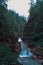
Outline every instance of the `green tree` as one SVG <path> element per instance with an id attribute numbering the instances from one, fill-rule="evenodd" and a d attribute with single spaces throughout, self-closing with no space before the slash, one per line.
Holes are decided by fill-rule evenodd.
<path id="1" fill-rule="evenodd" d="M 11 36 L 12 34 L 11 34 L 13 32 L 13 33 L 16 33 L 16 32 L 18 33 L 17 30 L 15 30 L 15 27 L 16 25 L 15 25 L 15 22 L 16 22 L 15 18 L 9 12 L 4 6 L 1 5 L 0 8 L 1 15 L 0 16 L 1 18 L 0 18 L 0 65 L 4 64 L 4 65 L 16 65 L 18 63 L 18 65 L 20 65 L 20 63 L 19 62 L 17 62 L 18 54 L 15 54 L 15 53 L 11 52 L 11 50 L 9 46 L 11 41 L 11 42 L 11 44 L 13 44 L 13 42 L 11 42 L 12 39 L 11 39 Z M 16 36 L 16 35 L 14 34 Z M 13 28 L 14 28 L 14 29 Z M 14 31 L 14 32 L 13 31 Z M 14 40 L 15 41 L 15 40 Z"/>
<path id="2" fill-rule="evenodd" d="M 25 26 L 24 33 L 24 35 L 28 36 L 26 37 L 29 38 L 29 36 L 33 35 L 32 36 L 35 34 L 41 34 L 42 32 L 42 35 L 43 35 L 43 1 L 38 1 L 40 2 L 35 2 L 37 3 L 33 6 L 31 6 L 30 10 L 30 14 L 28 22 Z M 43 36 L 42 36 L 42 39 L 43 37 Z"/>
<path id="3" fill-rule="evenodd" d="M 34 5 L 33 7 L 31 4 L 30 11 L 30 15 L 28 21 L 28 22 L 25 26 L 24 31 L 23 33 L 25 34 L 23 36 L 25 41 L 25 38 L 28 42 L 28 46 L 30 42 L 31 44 L 33 41 L 35 45 L 36 44 L 38 46 L 42 47 L 43 49 L 42 45 L 43 47 L 43 1 L 41 0 L 42 1 L 37 0 L 37 1 Z"/>
<path id="4" fill-rule="evenodd" d="M 0 5 L 5 7 L 6 9 L 7 7 L 6 1 L 7 3 L 8 1 L 8 0 L 0 0 Z"/>
<path id="5" fill-rule="evenodd" d="M 11 52 L 11 50 L 9 46 L 10 44 L 13 44 L 14 42 L 11 42 L 12 41 L 11 35 L 12 36 L 12 31 L 15 36 L 21 36 L 23 30 L 22 29 L 23 29 L 24 25 L 25 25 L 25 22 L 26 22 L 24 18 L 19 16 L 18 14 L 13 11 L 10 10 L 10 12 L 5 5 L 6 4 L 6 0 L 2 0 L 0 1 L 0 65 L 4 64 L 4 65 L 17 65 L 18 64 L 18 65 L 22 65 L 17 60 L 19 52 L 18 54 L 15 54 L 15 53 Z M 21 23 L 23 23 L 23 25 Z M 13 50 L 14 50 L 14 47 Z M 21 19 L 22 18 L 22 20 Z M 22 21 L 22 22 L 21 22 Z M 22 31 L 21 31 L 22 30 Z M 15 40 L 14 41 L 15 41 Z"/>

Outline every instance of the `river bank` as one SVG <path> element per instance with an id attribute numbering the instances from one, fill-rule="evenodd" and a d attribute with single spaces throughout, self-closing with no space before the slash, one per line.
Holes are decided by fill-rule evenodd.
<path id="1" fill-rule="evenodd" d="M 32 53 L 30 48 L 27 48 L 23 41 L 22 41 L 20 37 L 19 41 L 21 46 L 21 51 L 19 55 L 18 61 L 24 65 L 41 65 L 40 62 L 39 62 L 35 59 L 31 58 L 34 57 L 35 57 L 33 53 Z"/>
<path id="2" fill-rule="evenodd" d="M 18 61 L 24 65 L 42 65 L 40 63 L 35 60 L 34 60 L 30 57 L 20 57 L 19 56 Z"/>

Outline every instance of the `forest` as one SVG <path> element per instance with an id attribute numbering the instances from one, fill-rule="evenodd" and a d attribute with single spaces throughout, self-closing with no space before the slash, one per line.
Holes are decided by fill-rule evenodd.
<path id="1" fill-rule="evenodd" d="M 37 59 L 42 59 L 43 61 L 43 0 L 36 0 L 36 3 L 35 3 L 31 0 L 31 4 L 29 12 L 30 16 L 28 18 L 28 22 L 26 22 L 25 17 L 21 16 L 19 16 L 19 14 L 12 10 L 8 10 L 7 8 L 7 4 L 5 3 L 9 0 L 0 0 L 0 65 L 24 65 L 20 63 L 17 61 L 17 59 L 21 50 L 21 46 L 18 41 L 18 37 L 22 37 L 22 38 L 24 42 L 24 45 L 26 41 L 27 44 L 26 44 L 29 50 L 30 47 L 31 51 L 32 53 L 33 51 L 34 55 L 36 55 Z M 41 62 L 41 65 L 43 65 L 43 62 Z"/>
<path id="2" fill-rule="evenodd" d="M 9 0 L 0 0 L 0 65 L 4 65 L 2 64 L 7 65 L 18 65 L 16 64 L 20 65 L 22 64 L 19 64 L 18 60 L 17 62 L 17 58 L 19 53 L 14 52 L 14 46 L 13 48 L 14 44 L 15 43 L 16 43 L 18 39 L 16 39 L 20 36 L 22 36 L 23 32 L 24 24 L 25 26 L 26 20 L 25 21 L 24 17 L 18 15 L 20 14 L 18 14 L 14 11 L 10 10 L 7 9 L 7 4 L 5 3 Z M 12 47 L 11 48 L 11 46 L 12 46 Z M 16 53 L 16 54 L 15 55 L 15 53 Z"/>
<path id="3" fill-rule="evenodd" d="M 37 60 L 42 60 L 41 59 L 43 60 L 43 0 L 36 0 L 36 1 L 35 5 L 33 1 L 32 0 L 30 11 L 29 10 L 30 14 L 29 19 L 28 18 L 28 23 L 25 25 L 23 33 L 24 33 L 23 36 L 24 43 L 25 42 L 27 42 L 26 46 L 27 44 L 28 47 L 28 49 L 29 47 L 35 56 L 36 56 Z M 42 65 L 43 65 L 43 61 L 42 61 Z M 39 62 L 40 62 L 41 61 L 39 61 Z"/>

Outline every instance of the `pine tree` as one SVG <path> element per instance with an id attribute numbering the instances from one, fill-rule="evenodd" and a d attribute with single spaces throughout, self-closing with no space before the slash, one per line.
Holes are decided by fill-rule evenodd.
<path id="1" fill-rule="evenodd" d="M 36 53 L 36 55 L 38 55 L 39 58 L 41 56 L 41 58 L 43 58 L 43 51 L 42 50 L 43 50 L 43 1 L 42 0 L 40 1 L 40 0 L 37 0 L 37 2 L 35 3 L 35 5 L 33 6 L 31 5 L 31 8 L 30 8 L 30 16 L 29 17 L 28 23 L 25 25 L 24 32 L 23 33 L 25 34 L 23 36 L 24 41 L 27 41 L 28 44 L 27 45 L 28 45 L 28 47 L 32 48 L 33 49 L 34 47 L 35 51 L 34 51 Z M 38 48 L 36 48 L 37 46 Z M 36 48 L 36 49 L 35 49 Z"/>
<path id="2" fill-rule="evenodd" d="M 0 4 L 0 65 L 23 65 L 18 62 L 17 59 L 18 59 L 18 57 L 21 47 L 20 44 L 18 43 L 18 39 L 14 33 L 13 31 L 13 28 L 10 27 L 11 24 L 11 21 L 12 19 L 11 18 L 13 18 L 15 22 L 15 20 L 14 17 L 12 17 L 12 15 L 9 12 L 5 6 L 5 5 L 1 4 L 5 2 L 5 0 L 1 0 L 0 2 L 2 3 Z M 9 25 L 9 22 L 10 22 L 10 25 Z M 18 49 L 19 46 L 19 49 Z M 2 2 L 1 1 L 2 1 Z M 10 17 L 11 17 L 11 18 Z M 12 31 L 11 31 L 12 30 Z M 13 33 L 12 32 L 13 32 Z M 17 50 L 18 49 L 18 50 Z"/>

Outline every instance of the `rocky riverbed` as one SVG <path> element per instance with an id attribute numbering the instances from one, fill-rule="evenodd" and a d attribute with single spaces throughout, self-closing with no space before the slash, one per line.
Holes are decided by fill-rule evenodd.
<path id="1" fill-rule="evenodd" d="M 34 60 L 31 59 L 33 58 L 25 57 L 20 57 L 19 56 L 18 61 L 24 65 L 42 65 L 40 63 Z"/>
<path id="2" fill-rule="evenodd" d="M 28 50 L 27 49 L 24 44 L 24 42 L 20 39 L 19 39 L 21 46 L 21 52 L 20 52 L 18 60 L 21 64 L 26 65 L 41 65 L 39 62 L 33 59 L 32 58 L 33 54 Z M 21 40 L 21 41 L 20 42 L 20 40 Z"/>

